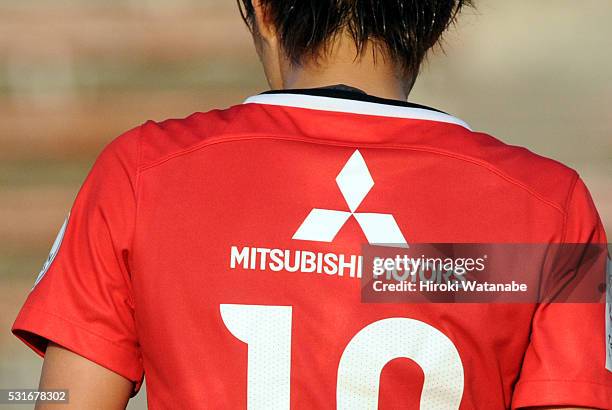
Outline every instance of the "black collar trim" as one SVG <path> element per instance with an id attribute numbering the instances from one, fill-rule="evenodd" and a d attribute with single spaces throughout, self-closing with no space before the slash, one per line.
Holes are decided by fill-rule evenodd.
<path id="1" fill-rule="evenodd" d="M 368 94 L 360 89 L 343 84 L 329 86 L 316 88 L 302 89 L 294 89 L 272 90 L 261 93 L 260 95 L 271 94 L 296 94 L 317 96 L 321 97 L 338 98 L 389 105 L 396 106 L 422 109 L 448 114 L 440 110 L 423 105 L 404 101 L 379 97 Z"/>

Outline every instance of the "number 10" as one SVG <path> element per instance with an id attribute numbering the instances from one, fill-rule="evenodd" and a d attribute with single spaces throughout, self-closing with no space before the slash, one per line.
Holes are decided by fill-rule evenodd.
<path id="1" fill-rule="evenodd" d="M 419 408 L 426 410 L 458 409 L 462 398 L 464 383 L 463 367 L 458 351 L 450 339 L 437 329 L 421 321 L 402 317 L 396 317 L 376 321 L 363 328 L 350 341 L 342 354 L 338 368 L 336 402 L 338 410 L 376 410 L 378 405 L 380 375 L 384 366 L 390 361 L 397 358 L 409 358 L 423 369 L 424 381 Z M 238 339 L 248 345 L 247 410 L 267 409 L 290 410 L 291 327 L 292 323 L 292 306 L 281 306 L 222 304 L 220 308 L 222 319 L 229 331 Z"/>

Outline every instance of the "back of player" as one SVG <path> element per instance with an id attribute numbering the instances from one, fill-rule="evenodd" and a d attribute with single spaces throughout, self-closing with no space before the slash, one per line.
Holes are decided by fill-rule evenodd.
<path id="1" fill-rule="evenodd" d="M 241 0 L 243 15 L 250 28 L 271 89 L 229 109 L 195 114 L 185 119 L 145 123 L 118 138 L 103 151 L 82 188 L 49 257 L 13 327 L 12 331 L 46 359 L 41 386 L 69 386 L 73 408 L 123 408 L 131 391 L 136 391 L 146 375 L 149 408 L 266 409 L 493 409 L 546 406 L 612 407 L 603 303 L 484 303 L 416 303 L 410 300 L 368 299 L 363 296 L 366 246 L 384 244 L 389 249 L 419 249 L 417 244 L 512 243 L 519 244 L 606 243 L 605 235 L 590 196 L 575 171 L 470 129 L 464 122 L 437 110 L 405 102 L 423 59 L 468 0 L 438 0 L 413 2 L 332 0 L 321 1 Z"/>
<path id="2" fill-rule="evenodd" d="M 575 173 L 561 165 L 470 130 L 461 120 L 429 108 L 379 99 L 345 87 L 265 93 L 251 98 L 239 107 L 158 123 L 149 122 L 117 139 L 102 154 L 73 206 L 57 256 L 30 296 L 15 325 L 14 332 L 42 353 L 47 338 L 138 383 L 146 375 L 149 408 L 171 408 L 178 399 L 184 408 L 326 408 L 357 409 L 440 408 L 501 408 L 568 403 L 606 409 L 610 376 L 605 367 L 603 305 L 467 304 L 362 303 L 361 294 L 361 253 L 363 244 L 502 242 L 535 243 L 605 241 L 603 230 L 586 190 Z"/>

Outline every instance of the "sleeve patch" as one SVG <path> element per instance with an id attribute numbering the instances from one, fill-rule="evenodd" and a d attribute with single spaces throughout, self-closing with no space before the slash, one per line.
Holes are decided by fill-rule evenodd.
<path id="1" fill-rule="evenodd" d="M 605 320 L 606 336 L 606 368 L 608 371 L 612 371 L 612 262 L 609 257 L 607 261 L 606 278 L 607 282 L 606 303 L 606 310 L 605 308 L 606 316 Z"/>
<path id="2" fill-rule="evenodd" d="M 65 220 L 52 246 L 50 253 L 48 257 L 45 261 L 41 270 L 36 279 L 32 289 L 41 281 L 47 272 L 56 256 L 62 243 L 67 226 L 69 217 L 71 215 L 68 215 Z"/>

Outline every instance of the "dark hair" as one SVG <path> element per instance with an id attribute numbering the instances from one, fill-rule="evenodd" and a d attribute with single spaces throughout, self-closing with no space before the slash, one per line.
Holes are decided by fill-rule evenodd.
<path id="1" fill-rule="evenodd" d="M 472 5 L 472 0 L 261 0 L 261 3 L 278 32 L 283 50 L 294 64 L 300 65 L 309 57 L 317 58 L 325 50 L 329 40 L 346 29 L 355 41 L 358 53 L 362 53 L 367 42 L 371 41 L 393 60 L 399 62 L 409 75 L 416 75 L 428 50 L 438 42 L 442 34 L 454 21 L 462 7 Z M 251 0 L 237 0 L 244 20 L 252 31 L 256 29 L 254 25 L 254 9 Z"/>

